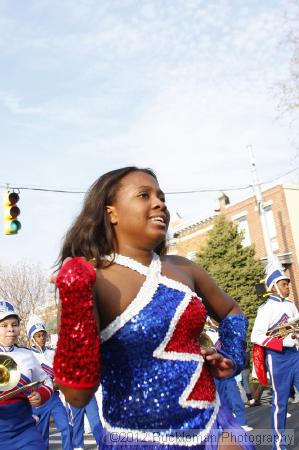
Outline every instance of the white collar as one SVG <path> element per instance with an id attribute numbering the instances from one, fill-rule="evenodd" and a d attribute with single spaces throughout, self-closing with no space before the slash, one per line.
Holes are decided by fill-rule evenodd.
<path id="1" fill-rule="evenodd" d="M 14 345 L 6 347 L 7 346 L 4 346 L 0 345 L 0 351 L 3 352 L 9 352 L 13 351 L 14 347 Z"/>

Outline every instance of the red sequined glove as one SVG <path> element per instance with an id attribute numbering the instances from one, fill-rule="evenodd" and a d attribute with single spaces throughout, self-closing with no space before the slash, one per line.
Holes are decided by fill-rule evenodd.
<path id="1" fill-rule="evenodd" d="M 100 382 L 100 347 L 99 332 L 94 314 L 92 288 L 96 279 L 96 274 L 94 268 L 84 259 L 80 257 L 75 257 L 64 264 L 58 274 L 56 283 L 60 293 L 61 309 L 61 316 L 59 336 L 57 347 L 54 360 L 54 371 L 55 381 L 63 385 L 77 389 L 86 389 L 98 386 Z"/>
<path id="2" fill-rule="evenodd" d="M 261 385 L 267 385 L 267 370 L 265 362 L 265 352 L 264 347 L 261 346 L 257 344 L 253 344 L 252 354 L 253 362 L 256 373 L 258 380 Z"/>

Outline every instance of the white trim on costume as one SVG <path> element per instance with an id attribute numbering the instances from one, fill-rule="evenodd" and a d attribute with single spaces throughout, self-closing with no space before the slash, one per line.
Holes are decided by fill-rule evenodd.
<path id="1" fill-rule="evenodd" d="M 116 254 L 114 260 L 115 263 L 131 269 L 146 277 L 146 278 L 137 295 L 123 312 L 118 316 L 105 328 L 100 333 L 101 342 L 105 342 L 110 338 L 129 321 L 143 309 L 150 302 L 160 282 L 165 286 L 185 292 L 195 296 L 202 302 L 201 298 L 187 286 L 180 282 L 161 275 L 161 261 L 158 255 L 154 253 L 154 254 L 151 264 L 147 267 L 131 258 L 122 255 Z M 111 260 L 111 257 L 108 256 L 105 258 Z"/>
<path id="2" fill-rule="evenodd" d="M 142 275 L 147 276 L 137 295 L 123 312 L 110 324 L 101 332 L 101 341 L 104 342 L 110 338 L 147 305 L 151 302 L 154 294 L 160 284 L 185 293 L 183 300 L 179 304 L 165 336 L 162 342 L 153 352 L 153 356 L 160 359 L 164 359 L 176 361 L 193 361 L 199 363 L 191 376 L 189 384 L 185 388 L 179 399 L 180 406 L 184 408 L 188 407 L 202 409 L 210 407 L 214 409 L 212 414 L 204 430 L 202 430 L 190 440 L 190 437 L 180 437 L 174 440 L 174 436 L 161 433 L 158 434 L 149 430 L 140 430 L 114 427 L 108 423 L 103 414 L 103 407 L 102 386 L 100 389 L 99 413 L 103 426 L 111 433 L 126 433 L 133 437 L 134 440 L 143 440 L 147 442 L 158 443 L 164 445 L 172 445 L 192 447 L 197 445 L 203 441 L 208 435 L 219 411 L 220 403 L 219 397 L 217 391 L 215 399 L 212 402 L 192 400 L 187 400 L 200 376 L 204 361 L 202 355 L 191 353 L 184 353 L 172 351 L 165 351 L 166 346 L 172 337 L 177 324 L 188 305 L 195 295 L 200 302 L 203 301 L 187 286 L 180 282 L 161 275 L 161 262 L 159 256 L 155 254 L 149 267 L 143 265 L 131 258 L 116 254 L 114 262 L 136 271 Z M 183 435 L 185 430 L 181 430 Z"/>
<path id="3" fill-rule="evenodd" d="M 202 301 L 200 297 L 187 286 L 184 284 L 178 281 L 171 279 L 166 276 L 161 274 L 160 277 L 160 282 L 164 285 L 173 289 L 179 290 L 189 294 L 193 296 L 195 296 L 201 301 Z"/>
<path id="4" fill-rule="evenodd" d="M 101 342 L 105 342 L 136 315 L 148 304 L 149 304 L 158 286 L 158 278 L 161 266 L 160 258 L 155 253 L 153 259 L 149 267 L 144 266 L 131 258 L 120 255 L 115 255 L 115 263 L 122 265 L 138 272 L 142 275 L 146 276 L 146 278 L 135 298 L 122 313 L 118 316 L 105 328 L 101 331 L 100 336 Z"/>
<path id="5" fill-rule="evenodd" d="M 114 427 L 107 422 L 103 414 L 103 402 L 102 387 L 101 384 L 98 391 L 99 393 L 98 399 L 99 409 L 99 413 L 102 425 L 110 433 L 118 433 L 129 436 L 138 441 L 143 440 L 147 442 L 158 443 L 164 445 L 171 445 L 193 447 L 203 443 L 204 439 L 206 439 L 210 432 L 212 426 L 215 420 L 219 410 L 220 402 L 218 393 L 216 391 L 216 398 L 214 410 L 204 430 L 202 430 L 196 435 L 192 435 L 192 440 L 188 435 L 187 430 L 180 430 L 182 435 L 187 434 L 186 438 L 179 436 L 175 442 L 174 440 L 174 436 L 163 435 L 163 432 L 157 434 L 155 431 L 151 432 L 150 430 L 139 430 L 126 428 Z M 173 433 L 176 433 L 175 429 Z"/>
<path id="6" fill-rule="evenodd" d="M 205 408 L 213 406 L 216 406 L 216 397 L 214 402 L 194 400 L 187 400 L 200 376 L 204 361 L 202 355 L 195 353 L 187 353 L 165 350 L 172 337 L 175 330 L 176 326 L 185 310 L 186 310 L 193 296 L 188 293 L 186 293 L 184 298 L 178 307 L 168 329 L 168 330 L 163 340 L 153 353 L 153 356 L 160 359 L 164 359 L 176 361 L 194 361 L 199 363 L 193 374 L 188 385 L 186 387 L 179 399 L 179 403 L 182 407 Z"/>

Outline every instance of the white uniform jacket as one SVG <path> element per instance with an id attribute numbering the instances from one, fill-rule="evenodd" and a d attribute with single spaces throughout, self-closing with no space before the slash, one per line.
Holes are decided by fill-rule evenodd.
<path id="1" fill-rule="evenodd" d="M 42 368 L 46 373 L 52 380 L 54 378 L 53 363 L 54 358 L 55 350 L 52 349 L 48 347 L 44 347 L 46 348 L 42 350 L 40 350 L 36 347 L 32 347 L 31 349 L 35 358 L 37 359 L 39 363 Z"/>
<path id="2" fill-rule="evenodd" d="M 40 365 L 34 356 L 31 350 L 24 347 L 19 347 L 15 345 L 8 348 L 0 346 L 0 355 L 7 355 L 13 358 L 16 363 L 21 374 L 20 379 L 16 387 L 7 392 L 13 391 L 25 385 L 35 381 L 43 381 L 43 385 L 33 389 L 40 393 L 43 403 L 49 399 L 53 392 L 53 384 L 51 379 L 42 369 Z M 17 394 L 15 397 L 1 401 L 1 394 L 5 394 L 3 393 L 0 386 L 0 405 L 5 404 L 14 403 L 23 400 L 29 401 L 26 399 L 30 392 L 27 390 Z"/>
<path id="3" fill-rule="evenodd" d="M 259 307 L 251 335 L 251 342 L 270 349 L 278 351 L 282 351 L 283 347 L 291 347 L 296 345 L 296 339 L 286 338 L 283 341 L 281 338 L 268 336 L 267 332 L 276 327 L 283 324 L 291 319 L 298 318 L 299 313 L 294 303 L 287 298 L 283 299 L 277 296 L 271 295 L 266 302 Z"/>

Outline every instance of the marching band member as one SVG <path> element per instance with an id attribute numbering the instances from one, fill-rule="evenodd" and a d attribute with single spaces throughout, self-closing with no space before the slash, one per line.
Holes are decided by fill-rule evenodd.
<path id="1" fill-rule="evenodd" d="M 58 389 L 55 389 L 53 394 L 50 399 L 41 406 L 37 408 L 33 408 L 33 414 L 38 417 L 37 427 L 42 435 L 47 449 L 49 446 L 49 431 L 50 417 L 52 416 L 55 422 L 57 429 L 61 432 L 62 446 L 62 450 L 72 450 L 71 433 L 71 429 L 69 424 L 67 412 L 60 398 Z M 32 315 L 29 319 L 27 326 L 27 335 L 30 341 L 32 352 L 46 374 L 53 380 L 54 376 L 53 369 L 54 350 L 46 346 L 47 334 L 45 325 L 39 317 Z"/>
<path id="2" fill-rule="evenodd" d="M 290 320 L 298 317 L 298 311 L 294 303 L 288 299 L 290 288 L 290 278 L 286 276 L 280 263 L 275 261 L 266 267 L 266 275 L 265 283 L 267 288 L 271 293 L 266 302 L 261 305 L 258 310 L 251 336 L 251 341 L 255 344 L 253 352 L 253 358 L 257 375 L 261 384 L 267 383 L 267 369 L 270 376 L 272 387 L 272 413 L 273 449 L 282 450 L 286 449 L 285 436 L 285 427 L 289 394 L 292 386 L 299 388 L 299 353 L 296 347 L 297 340 L 297 336 L 291 333 L 282 339 L 280 336 L 269 336 L 269 332 Z M 263 351 L 261 347 L 265 349 L 265 358 L 266 368 L 263 364 Z"/>
<path id="3" fill-rule="evenodd" d="M 3 382 L 0 386 L 0 435 L 1 447 L 11 450 L 45 450 L 45 445 L 32 417 L 32 411 L 31 407 L 38 407 L 45 402 L 51 397 L 53 390 L 52 383 L 40 366 L 29 349 L 15 345 L 20 333 L 20 319 L 18 314 L 11 303 L 2 299 L 0 302 L 0 355 L 4 355 L 10 357 L 15 361 L 20 372 L 20 376 L 19 381 L 16 386 L 6 392 L 1 392 L 1 388 L 5 387 Z M 34 391 L 27 390 L 17 393 L 11 398 L 5 400 L 1 400 L 1 395 L 11 393 L 21 387 L 35 381 L 43 381 L 43 385 L 34 389 Z M 6 364 L 5 359 L 1 368 L 3 374 Z"/>

